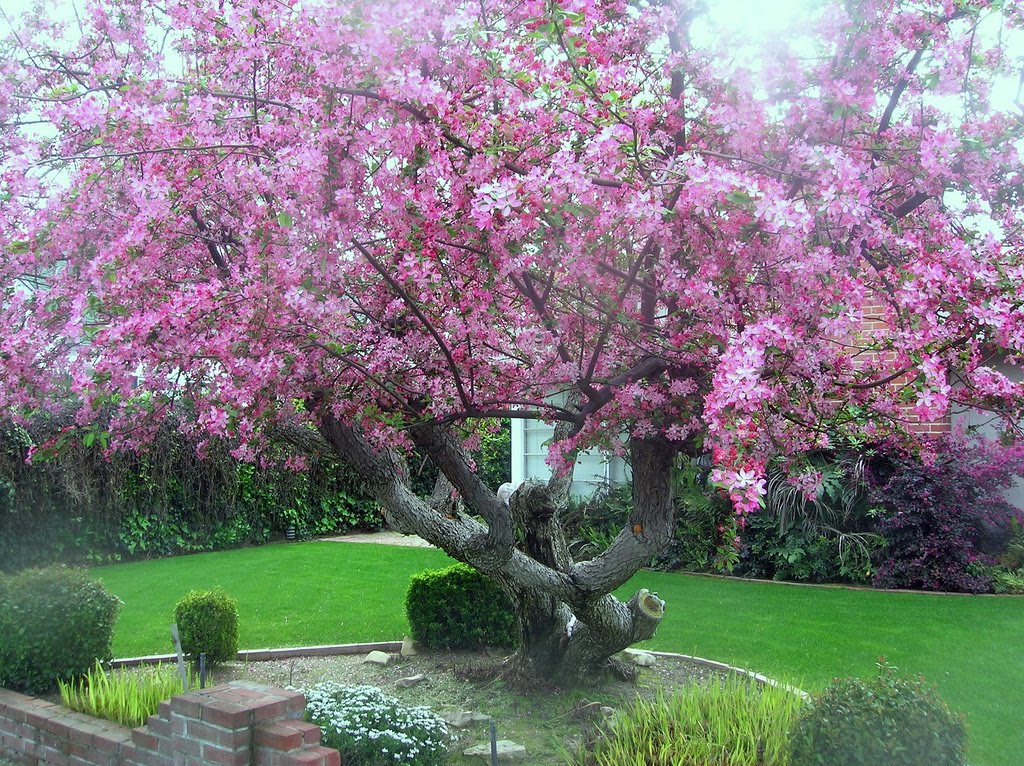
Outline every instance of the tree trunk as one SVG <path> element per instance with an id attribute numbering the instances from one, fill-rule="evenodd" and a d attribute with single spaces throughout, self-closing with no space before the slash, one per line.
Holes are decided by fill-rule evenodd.
<path id="1" fill-rule="evenodd" d="M 369 490 L 405 530 L 412 531 L 499 582 L 515 605 L 522 642 L 515 659 L 520 670 L 534 677 L 562 684 L 587 683 L 609 666 L 611 657 L 632 644 L 653 637 L 664 611 L 664 601 L 642 589 L 625 603 L 610 595 L 666 546 L 672 535 L 671 474 L 675 450 L 659 440 L 635 440 L 631 445 L 635 507 L 630 519 L 606 551 L 590 561 L 574 562 L 568 552 L 559 518 L 569 490 L 565 476 L 546 484 L 530 483 L 518 489 L 507 506 L 480 481 L 452 432 L 432 422 L 411 428 L 409 433 L 419 448 L 429 454 L 460 497 L 467 513 L 417 497 L 409 488 L 401 456 L 371 446 L 356 427 L 325 416 L 318 427 L 325 444 L 356 470 Z"/>
<path id="2" fill-rule="evenodd" d="M 580 609 L 581 617 L 566 603 L 544 592 L 512 588 L 513 599 L 520 628 L 521 644 L 514 658 L 518 671 L 540 680 L 566 686 L 586 685 L 600 681 L 607 670 L 614 669 L 612 657 L 636 642 L 653 637 L 664 613 L 664 601 L 642 588 L 625 604 L 609 594 L 600 597 L 584 609 Z"/>
<path id="3" fill-rule="evenodd" d="M 515 582 L 498 578 L 509 594 L 516 609 L 521 639 L 517 660 L 522 670 L 536 677 L 571 685 L 597 679 L 609 665 L 610 657 L 638 641 L 653 637 L 664 611 L 664 602 L 642 589 L 626 605 L 607 593 L 593 595 L 578 593 L 569 602 L 541 589 L 523 587 Z M 559 515 L 569 495 L 564 480 L 557 479 L 547 484 L 527 483 L 512 496 L 510 508 L 522 551 L 534 561 L 558 571 L 570 572 L 574 565 L 566 545 Z"/>

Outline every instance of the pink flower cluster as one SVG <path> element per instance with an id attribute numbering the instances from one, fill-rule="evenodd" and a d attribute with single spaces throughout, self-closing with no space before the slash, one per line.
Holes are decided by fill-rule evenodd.
<path id="1" fill-rule="evenodd" d="M 0 408 L 20 414 L 75 402 L 80 424 L 113 412 L 114 446 L 141 445 L 160 419 L 186 401 L 204 433 L 240 437 L 239 455 L 256 458 L 267 431 L 280 418 L 314 424 L 326 413 L 359 425 L 377 446 L 407 446 L 410 423 L 530 415 L 573 423 L 574 436 L 552 448 L 551 464 L 564 470 L 574 450 L 597 446 L 622 453 L 629 439 L 663 440 L 669 448 L 712 451 L 717 481 L 743 513 L 759 507 L 768 458 L 822 446 L 838 428 L 874 439 L 906 432 L 909 419 L 942 417 L 952 406 L 992 408 L 1013 424 L 1024 400 L 1019 376 L 1003 373 L 1024 355 L 1024 214 L 1019 203 L 1023 123 L 986 96 L 1016 70 L 1009 37 L 975 35 L 975 25 L 1020 13 L 1009 3 L 878 0 L 821 4 L 796 37 L 773 40 L 768 52 L 739 51 L 730 40 L 691 34 L 699 3 L 626 3 L 621 0 L 490 2 L 311 0 L 140 2 L 92 5 L 79 31 L 27 16 L 0 47 Z M 572 391 L 580 403 L 566 409 L 551 397 Z"/>

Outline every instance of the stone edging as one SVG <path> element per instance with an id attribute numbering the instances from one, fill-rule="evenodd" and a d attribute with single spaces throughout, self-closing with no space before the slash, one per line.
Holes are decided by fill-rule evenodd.
<path id="1" fill-rule="evenodd" d="M 810 699 L 810 694 L 799 688 L 747 669 L 700 657 L 671 652 L 645 650 L 640 650 L 657 657 L 686 660 L 709 668 L 734 674 L 746 676 L 761 684 L 768 685 L 785 690 L 806 699 Z"/>
<path id="2" fill-rule="evenodd" d="M 391 653 L 401 651 L 402 641 L 377 642 L 268 649 L 242 650 L 237 653 L 236 659 L 240 661 L 267 661 L 309 656 L 330 656 L 359 654 L 377 650 Z M 167 654 L 115 659 L 110 662 L 111 668 L 128 667 L 169 662 L 176 662 L 177 656 L 173 654 Z"/>
<path id="3" fill-rule="evenodd" d="M 326 645 L 272 649 L 244 650 L 238 652 L 237 657 L 238 661 L 262 661 L 286 659 L 298 657 L 317 657 L 351 655 L 366 653 L 371 651 L 398 652 L 402 647 L 402 641 L 385 641 L 378 642 Z M 796 687 L 747 669 L 700 657 L 678 653 L 641 649 L 646 653 L 661 658 L 685 660 L 716 670 L 749 677 L 759 683 L 787 690 L 806 699 L 810 697 L 808 693 Z M 152 655 L 140 657 L 116 659 L 110 663 L 111 667 L 128 667 L 161 662 L 174 662 L 177 655 Z"/>

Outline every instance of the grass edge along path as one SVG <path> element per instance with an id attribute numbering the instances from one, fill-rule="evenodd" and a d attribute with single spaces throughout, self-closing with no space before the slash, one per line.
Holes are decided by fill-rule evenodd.
<path id="1" fill-rule="evenodd" d="M 627 596 L 641 586 L 658 592 L 668 603 L 665 619 L 648 648 L 696 655 L 755 670 L 813 691 L 837 676 L 870 676 L 880 655 L 904 671 L 925 675 L 952 707 L 968 715 L 971 766 L 1017 766 L 1024 751 L 1024 597 L 970 597 L 793 586 L 642 571 L 619 593 Z M 189 590 L 222 587 L 239 601 L 241 648 L 258 648 L 399 639 L 408 632 L 403 603 L 410 575 L 452 562 L 442 551 L 353 543 L 312 542 L 267 546 L 94 568 L 92 572 L 125 602 L 115 633 L 114 650 L 117 657 L 170 652 L 169 628 L 174 604 Z"/>

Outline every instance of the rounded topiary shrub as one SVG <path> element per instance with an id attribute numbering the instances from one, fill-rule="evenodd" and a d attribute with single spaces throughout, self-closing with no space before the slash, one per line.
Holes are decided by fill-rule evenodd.
<path id="1" fill-rule="evenodd" d="M 954 713 L 922 679 L 901 676 L 893 668 L 883 665 L 877 678 L 836 680 L 811 702 L 794 727 L 790 743 L 789 766 L 963 766 L 966 741 L 965 725 L 962 717 Z"/>
<path id="2" fill-rule="evenodd" d="M 48 690 L 60 680 L 65 681 L 86 673 L 99 661 L 110 660 L 113 629 L 121 604 L 117 597 L 109 593 L 101 583 L 89 577 L 85 570 L 60 567 L 26 570 L 14 576 L 0 576 L 0 686 L 32 693 Z"/>
<path id="3" fill-rule="evenodd" d="M 426 571 L 412 577 L 406 598 L 406 610 L 412 636 L 418 642 L 430 648 L 475 649 L 488 646 L 512 648 L 519 643 L 517 623 L 512 605 L 508 597 L 494 581 L 465 564 L 457 564 L 444 569 Z"/>
<path id="4" fill-rule="evenodd" d="M 210 591 L 192 591 L 180 600 L 175 607 L 175 621 L 178 627 L 183 652 L 197 663 L 200 655 L 205 653 L 207 664 L 215 664 L 235 659 L 238 649 L 238 603 L 224 591 L 218 589 Z"/>

